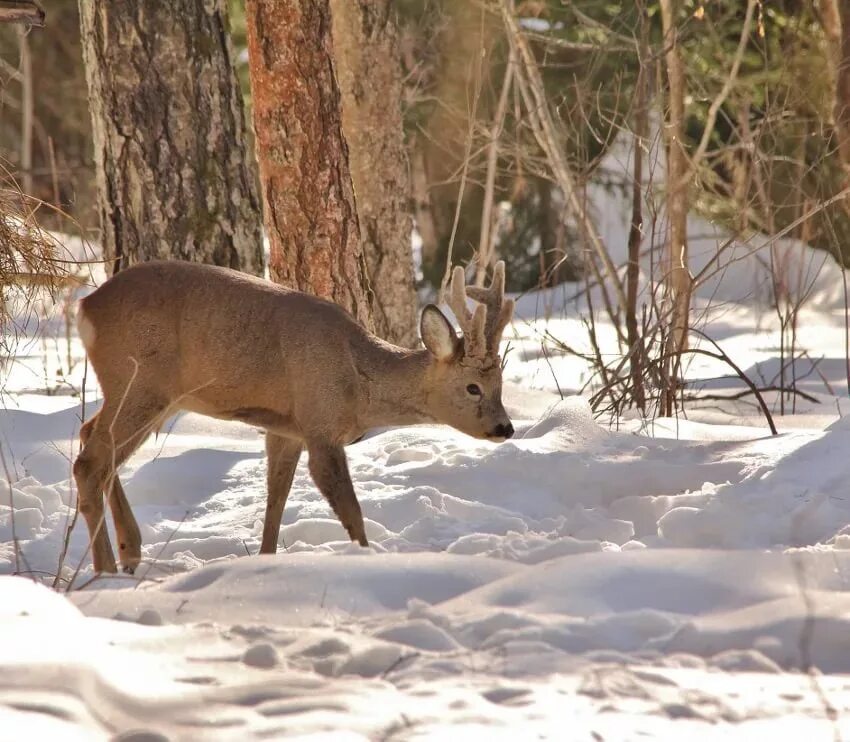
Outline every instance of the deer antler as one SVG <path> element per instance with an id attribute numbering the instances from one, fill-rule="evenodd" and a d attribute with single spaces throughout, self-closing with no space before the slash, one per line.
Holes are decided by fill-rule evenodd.
<path id="1" fill-rule="evenodd" d="M 486 307 L 486 323 L 484 332 L 488 352 L 493 355 L 498 355 L 500 341 L 504 329 L 511 320 L 515 304 L 513 299 L 504 299 L 505 282 L 505 266 L 504 261 L 498 261 L 494 268 L 489 288 L 469 287 L 467 292 L 469 297 Z"/>
<path id="2" fill-rule="evenodd" d="M 503 330 L 510 321 L 513 313 L 514 303 L 512 299 L 504 300 L 504 262 L 500 261 L 496 264 L 489 289 L 466 287 L 463 267 L 455 266 L 452 276 L 448 304 L 452 310 L 464 335 L 465 354 L 467 358 L 481 361 L 498 356 L 499 344 Z M 467 308 L 467 296 L 478 303 L 473 313 Z"/>
<path id="3" fill-rule="evenodd" d="M 456 266 L 453 271 L 450 287 L 448 303 L 457 320 L 464 337 L 465 356 L 470 359 L 486 357 L 487 349 L 485 330 L 486 306 L 479 304 L 475 309 L 474 313 L 468 310 L 464 269 L 460 266 Z"/>

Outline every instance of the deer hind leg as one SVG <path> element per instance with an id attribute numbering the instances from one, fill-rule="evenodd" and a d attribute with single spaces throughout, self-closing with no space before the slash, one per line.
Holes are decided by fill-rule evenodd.
<path id="1" fill-rule="evenodd" d="M 118 541 L 118 557 L 124 573 L 133 574 L 141 561 L 141 535 L 139 527 L 131 509 L 122 485 L 116 472 L 112 477 L 112 485 L 109 492 L 108 500 L 115 528 L 116 537 Z"/>
<path id="2" fill-rule="evenodd" d="M 138 524 L 133 514 L 117 472 L 113 472 L 111 477 L 112 483 L 108 495 L 108 499 L 118 542 L 118 555 L 123 571 L 129 574 L 133 574 L 141 559 L 141 536 Z M 86 444 L 96 423 L 98 412 L 81 426 L 80 437 L 82 445 Z"/>
<path id="3" fill-rule="evenodd" d="M 266 448 L 268 464 L 268 497 L 265 516 L 263 535 L 260 551 L 263 555 L 276 553 L 281 521 L 286 501 L 290 491 L 294 475 L 301 453 L 303 445 L 300 441 L 289 439 L 267 432 L 266 437 Z"/>
<path id="4" fill-rule="evenodd" d="M 114 555 L 104 521 L 103 493 L 108 490 L 110 505 L 121 550 L 121 563 L 125 571 L 133 572 L 140 558 L 140 533 L 120 483 L 117 478 L 117 470 L 147 437 L 165 409 L 165 405 L 151 396 L 135 393 L 119 403 L 112 403 L 110 399 L 105 400 L 102 410 L 81 428 L 83 447 L 74 464 L 73 470 L 78 489 L 79 509 L 85 519 L 89 531 L 94 567 L 96 572 L 116 572 Z"/>
<path id="5" fill-rule="evenodd" d="M 357 541 L 362 546 L 368 546 L 362 514 L 350 477 L 343 447 L 320 444 L 308 445 L 309 459 L 309 470 L 315 483 L 332 508 L 353 541 Z"/>

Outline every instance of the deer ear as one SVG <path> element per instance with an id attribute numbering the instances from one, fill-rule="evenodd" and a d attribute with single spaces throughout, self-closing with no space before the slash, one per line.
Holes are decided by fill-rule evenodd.
<path id="1" fill-rule="evenodd" d="M 445 361 L 454 356 L 457 350 L 459 341 L 451 324 L 442 312 L 434 304 L 429 304 L 423 310 L 420 321 L 420 335 L 425 346 L 438 360 Z"/>

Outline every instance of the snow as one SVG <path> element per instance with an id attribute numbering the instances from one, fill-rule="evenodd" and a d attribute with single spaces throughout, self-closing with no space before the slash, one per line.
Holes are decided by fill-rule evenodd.
<path id="1" fill-rule="evenodd" d="M 596 418 L 580 390 L 589 370 L 577 357 L 540 350 L 544 332 L 579 348 L 587 346 L 582 299 L 563 287 L 520 297 L 505 370 L 505 403 L 518 434 L 503 444 L 472 440 L 448 428 L 430 425 L 374 431 L 346 451 L 372 546 L 352 546 L 300 461 L 285 512 L 278 556 L 258 556 L 265 497 L 265 460 L 259 431 L 188 414 L 172 420 L 126 466 L 121 475 L 143 535 L 143 562 L 135 576 L 96 577 L 91 570 L 85 528 L 79 522 L 64 547 L 75 501 L 70 467 L 79 445 L 78 425 L 100 405 L 96 382 L 85 371 L 79 338 L 66 339 L 60 301 L 21 318 L 16 356 L 5 370 L 0 438 L 0 738 L 160 740 L 294 738 L 317 740 L 474 739 L 850 739 L 850 456 L 850 401 L 845 391 L 843 278 L 831 259 L 787 239 L 767 247 L 757 238 L 723 252 L 723 280 L 706 283 L 695 302 L 707 330 L 751 377 L 769 386 L 781 361 L 776 316 L 764 305 L 770 259 L 792 265 L 790 288 L 809 297 L 800 314 L 802 356 L 789 371 L 814 401 L 798 397 L 782 416 L 775 391 L 764 394 L 781 434 L 773 437 L 753 400 L 693 402 L 681 418 Z M 589 193 L 608 245 L 624 247 L 627 208 L 600 190 Z M 723 396 L 743 389 L 721 363 L 698 357 L 686 370 L 703 391 Z M 694 218 L 695 271 L 723 237 Z M 603 349 L 616 348 L 604 318 L 597 328 Z"/>

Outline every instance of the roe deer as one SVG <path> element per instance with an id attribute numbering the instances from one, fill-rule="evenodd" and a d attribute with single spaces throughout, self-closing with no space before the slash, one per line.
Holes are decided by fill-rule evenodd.
<path id="1" fill-rule="evenodd" d="M 123 571 L 132 573 L 141 559 L 141 535 L 116 472 L 152 431 L 179 409 L 217 418 L 242 421 L 265 430 L 269 488 L 260 553 L 275 553 L 283 510 L 303 447 L 309 452 L 309 473 L 354 542 L 367 545 L 362 515 L 350 477 L 343 447 L 375 426 L 442 422 L 474 437 L 500 441 L 513 436 L 513 426 L 501 402 L 500 338 L 513 313 L 513 300 L 504 300 L 504 263 L 496 264 L 489 289 L 465 287 L 463 268 L 454 268 L 449 302 L 464 335 L 460 339 L 443 313 L 434 304 L 424 307 L 419 328 L 425 349 L 407 350 L 384 342 L 363 329 L 348 313 L 333 303 L 232 270 L 185 262 L 143 263 L 120 272 L 79 303 L 79 333 L 103 392 L 103 408 L 80 429 L 83 447 L 73 466 L 80 507 L 89 531 L 94 570 L 113 573 L 117 567 L 104 523 L 103 493 L 107 490 Z M 478 303 L 473 313 L 467 307 L 467 295 Z"/>

